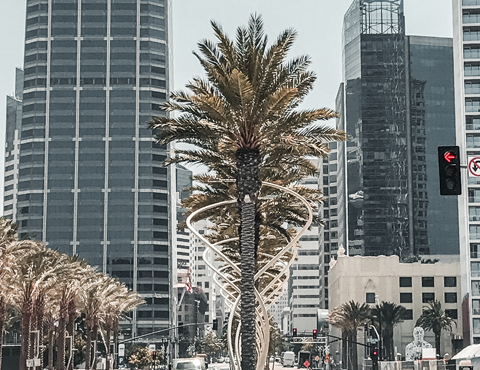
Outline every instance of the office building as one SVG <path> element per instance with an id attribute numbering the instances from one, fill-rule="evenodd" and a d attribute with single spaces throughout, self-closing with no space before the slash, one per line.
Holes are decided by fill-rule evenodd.
<path id="1" fill-rule="evenodd" d="M 290 316 L 289 322 L 292 328 L 296 328 L 299 333 L 310 333 L 316 326 L 317 311 L 320 307 L 321 292 L 320 287 L 320 279 L 322 275 L 320 259 L 320 248 L 322 236 L 321 235 L 322 225 L 312 225 L 301 237 L 299 241 L 300 246 L 298 250 L 297 259 L 291 266 L 291 272 L 288 289 L 289 298 Z M 301 185 L 314 189 L 318 189 L 321 187 L 320 180 L 320 176 L 311 176 L 301 181 Z M 321 160 L 314 160 L 317 167 L 321 164 Z M 318 208 L 315 213 L 321 212 Z"/>
<path id="2" fill-rule="evenodd" d="M 27 0 L 23 89 L 17 88 L 15 104 L 21 104 L 21 122 L 9 115 L 7 131 L 6 156 L 5 215 L 19 223 L 19 237 L 37 239 L 62 252 L 77 254 L 102 271 L 118 278 L 144 297 L 147 303 L 134 312 L 131 324 L 125 324 L 123 332 L 125 337 L 140 335 L 170 326 L 172 319 L 172 244 L 175 238 L 171 232 L 175 218 L 175 200 L 169 198 L 170 183 L 175 185 L 175 173 L 164 166 L 168 148 L 156 145 L 146 124 L 152 117 L 166 114 L 158 106 L 168 97 L 169 77 L 169 24 L 170 4 L 169 0 L 55 0 Z M 20 72 L 16 81 L 21 84 Z"/>
<path id="3" fill-rule="evenodd" d="M 456 103 L 455 110 L 456 132 L 457 144 L 460 148 L 462 164 L 468 164 L 473 159 L 480 156 L 480 1 L 474 0 L 454 0 L 453 14 L 454 28 L 455 91 Z M 464 345 L 475 344 L 480 344 L 480 199 L 480 177 L 474 175 L 476 171 L 471 167 L 472 171 L 468 170 L 462 171 L 462 195 L 458 197 L 458 210 L 460 245 L 462 289 L 461 294 L 464 314 L 463 327 Z"/>
<path id="4" fill-rule="evenodd" d="M 444 263 L 401 263 L 398 256 L 380 256 L 376 257 L 348 256 L 339 256 L 332 265 L 329 278 L 331 308 L 337 307 L 352 300 L 360 304 L 367 303 L 372 307 L 382 302 L 391 302 L 405 307 L 403 321 L 395 326 L 393 335 L 395 348 L 395 353 L 400 353 L 401 357 L 405 358 L 405 346 L 413 340 L 413 329 L 424 308 L 433 300 L 439 300 L 442 308 L 457 324 L 452 326 L 452 331 L 442 331 L 441 340 L 441 355 L 446 353 L 453 355 L 463 348 L 462 333 L 462 306 L 460 294 L 460 262 Z M 435 339 L 432 331 L 425 331 L 425 340 L 435 346 Z M 342 350 L 341 341 L 331 345 L 331 353 L 338 353 Z M 359 363 L 370 354 L 359 347 Z M 365 333 L 360 330 L 356 339 L 361 343 L 365 343 Z M 330 334 L 342 337 L 339 329 L 331 326 Z"/>
<path id="5" fill-rule="evenodd" d="M 410 255 L 459 253 L 458 222 L 451 214 L 457 207 L 456 199 L 439 196 L 437 146 L 455 144 L 453 76 L 453 52 L 451 39 L 413 36 L 406 36 L 402 0 L 355 0 L 347 12 L 344 21 L 344 81 L 337 99 L 337 109 L 349 137 L 346 161 L 339 162 L 337 166 L 346 166 L 346 192 L 342 195 L 348 205 L 347 226 L 348 233 L 346 249 L 349 255 L 363 255 L 368 256 L 397 254 L 403 258 Z"/>

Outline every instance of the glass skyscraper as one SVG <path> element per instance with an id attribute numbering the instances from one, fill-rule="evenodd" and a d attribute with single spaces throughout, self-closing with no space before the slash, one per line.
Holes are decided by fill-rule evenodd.
<path id="1" fill-rule="evenodd" d="M 134 313 L 132 326 L 124 331 L 125 337 L 142 334 L 170 326 L 172 288 L 171 279 L 172 227 L 175 203 L 170 207 L 169 185 L 176 177 L 164 165 L 168 148 L 156 145 L 146 124 L 153 116 L 165 115 L 159 105 L 169 94 L 169 24 L 170 4 L 168 0 L 27 0 L 27 12 L 23 88 L 17 89 L 16 96 L 9 104 L 7 131 L 4 215 L 19 223 L 19 235 L 44 241 L 51 247 L 70 254 L 78 254 L 103 271 L 116 277 L 141 294 L 148 302 Z"/>
<path id="2" fill-rule="evenodd" d="M 344 87 L 337 104 L 349 138 L 347 145 L 347 161 L 337 164 L 346 167 L 346 194 L 342 194 L 348 204 L 347 235 L 349 253 L 369 256 L 397 254 L 402 257 L 421 254 L 459 254 L 458 221 L 447 216 L 457 208 L 456 199 L 440 196 L 438 182 L 437 146 L 455 144 L 452 39 L 406 36 L 402 0 L 355 0 L 345 15 L 344 24 Z"/>

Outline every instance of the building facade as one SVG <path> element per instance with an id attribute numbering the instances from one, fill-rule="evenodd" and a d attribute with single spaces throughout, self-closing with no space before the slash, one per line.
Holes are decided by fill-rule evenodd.
<path id="1" fill-rule="evenodd" d="M 373 306 L 383 301 L 396 303 L 406 308 L 402 323 L 398 324 L 394 330 L 394 344 L 397 353 L 405 357 L 405 346 L 413 340 L 413 329 L 425 306 L 432 300 L 439 300 L 446 313 L 455 320 L 457 325 L 453 325 L 452 332 L 443 331 L 441 338 L 441 354 L 449 353 L 453 355 L 463 348 L 462 343 L 462 309 L 460 281 L 460 266 L 459 262 L 449 263 L 401 263 L 398 256 L 361 257 L 340 256 L 333 265 L 330 271 L 329 282 L 331 295 L 330 302 L 332 308 L 352 300 L 361 304 L 366 303 Z M 434 334 L 430 331 L 426 331 L 425 340 L 435 346 Z M 331 349 L 331 354 L 341 350 L 341 344 L 335 343 Z M 338 328 L 330 327 L 330 333 L 337 336 L 341 336 Z M 363 342 L 366 334 L 359 330 L 358 341 Z M 359 349 L 360 360 L 366 357 L 364 351 Z"/>
<path id="2" fill-rule="evenodd" d="M 457 144 L 460 148 L 462 164 L 467 164 L 471 159 L 480 156 L 480 30 L 480 1 L 474 0 L 454 0 L 453 5 L 455 70 L 456 122 Z M 462 284 L 462 293 L 464 320 L 463 328 L 465 344 L 480 344 L 480 216 L 480 177 L 468 175 L 468 171 L 463 172 L 462 194 L 458 200 L 458 214 L 460 222 L 460 232 Z"/>
<path id="3" fill-rule="evenodd" d="M 340 112 L 339 123 L 343 124 L 348 135 L 346 159 L 337 165 L 346 167 L 346 190 L 343 196 L 348 207 L 347 226 L 347 250 L 349 254 L 370 256 L 395 254 L 403 257 L 422 254 L 459 254 L 458 222 L 447 215 L 458 207 L 454 198 L 440 197 L 438 186 L 437 145 L 451 145 L 455 142 L 453 77 L 453 52 L 451 39 L 405 36 L 405 25 L 402 0 L 379 0 L 371 1 L 355 0 L 345 15 L 344 24 L 344 81 L 337 99 L 337 108 Z"/>
<path id="4" fill-rule="evenodd" d="M 300 237 L 297 259 L 291 266 L 291 273 L 288 287 L 290 314 L 290 323 L 292 327 L 297 329 L 298 333 L 306 332 L 311 333 L 316 326 L 316 321 L 317 311 L 320 306 L 320 295 L 322 291 L 320 288 L 322 273 L 320 269 L 322 265 L 320 259 L 321 232 L 324 227 L 321 225 L 313 225 Z M 317 176 L 311 176 L 301 181 L 301 185 L 315 189 L 321 189 L 321 178 L 318 174 Z M 314 164 L 318 167 L 323 162 L 320 160 L 315 160 Z M 320 209 L 313 211 L 318 214 L 321 210 Z"/>
<path id="5" fill-rule="evenodd" d="M 174 200 L 169 197 L 169 182 L 174 184 L 175 174 L 164 166 L 168 148 L 156 145 L 146 124 L 152 117 L 165 114 L 158 105 L 168 97 L 169 77 L 169 26 L 170 2 L 166 0 L 27 0 L 27 9 L 23 89 L 16 94 L 22 98 L 21 122 L 9 119 L 7 129 L 5 215 L 19 223 L 19 238 L 29 237 L 45 242 L 48 246 L 70 254 L 77 254 L 102 271 L 118 278 L 144 297 L 148 303 L 134 312 L 134 320 L 123 331 L 125 338 L 169 327 L 172 319 L 171 246 L 175 239 L 171 232 L 175 211 Z"/>

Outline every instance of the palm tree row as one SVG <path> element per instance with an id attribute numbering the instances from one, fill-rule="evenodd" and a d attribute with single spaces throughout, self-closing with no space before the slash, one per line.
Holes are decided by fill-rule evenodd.
<path id="1" fill-rule="evenodd" d="M 341 329 L 342 333 L 342 342 L 343 362 L 347 364 L 347 368 L 355 370 L 358 369 L 357 356 L 357 333 L 359 329 L 365 326 L 374 325 L 381 334 L 384 351 L 383 356 L 387 361 L 393 361 L 395 357 L 393 337 L 395 326 L 403 321 L 403 316 L 406 310 L 403 306 L 390 302 L 381 301 L 381 304 L 372 308 L 366 303 L 360 304 L 352 300 L 330 310 L 328 320 L 331 325 Z M 440 338 L 442 330 L 451 330 L 456 321 L 451 318 L 442 310 L 440 301 L 435 301 L 429 302 L 428 306 L 423 308 L 423 312 L 417 321 L 415 326 L 420 326 L 426 330 L 431 330 L 435 336 L 435 345 L 438 356 L 440 353 Z"/>
<path id="2" fill-rule="evenodd" d="M 311 61 L 305 55 L 286 62 L 286 56 L 293 44 L 296 34 L 294 30 L 285 30 L 269 48 L 260 16 L 251 16 L 247 27 L 238 27 L 235 40 L 231 40 L 216 22 L 211 23 L 218 42 L 203 40 L 198 44 L 200 52 L 195 54 L 206 72 L 207 79 L 195 78 L 187 86 L 190 92 L 172 92 L 170 101 L 163 105 L 164 110 L 180 113 L 175 117 L 155 117 L 150 123 L 150 128 L 155 131 L 159 144 L 166 144 L 175 141 L 196 145 L 195 149 L 177 150 L 173 162 L 196 164 L 200 163 L 208 167 L 210 178 L 198 179 L 205 184 L 204 199 L 196 199 L 211 204 L 216 200 L 237 199 L 237 205 L 221 212 L 217 225 L 230 221 L 240 242 L 230 246 L 232 254 L 238 257 L 241 273 L 241 325 L 242 369 L 247 370 L 257 369 L 255 341 L 255 274 L 259 267 L 257 262 L 262 240 L 267 238 L 267 222 L 280 203 L 276 202 L 277 207 L 262 207 L 262 181 L 277 181 L 284 187 L 315 173 L 317 169 L 308 158 L 326 156 L 328 152 L 328 141 L 345 140 L 345 133 L 318 123 L 335 117 L 336 113 L 328 109 L 298 110 L 299 106 L 314 85 L 315 74 L 307 69 Z M 270 224 L 287 240 L 293 235 L 279 222 Z M 220 235 L 231 235 L 232 228 L 218 229 Z M 300 220 L 293 205 L 291 214 L 292 219 Z M 276 212 L 284 218 L 285 213 Z M 233 185 L 226 180 L 234 180 Z"/>
<path id="3" fill-rule="evenodd" d="M 29 240 L 19 241 L 16 226 L 9 220 L 0 217 L 0 304 L 0 370 L 1 370 L 1 347 L 5 330 L 4 325 L 8 310 L 15 312 L 20 321 L 21 341 L 20 370 L 26 370 L 26 360 L 35 358 L 43 361 L 44 342 L 48 344 L 48 369 L 65 370 L 66 366 L 73 370 L 73 362 L 71 358 L 66 358 L 66 339 L 73 341 L 75 334 L 75 322 L 80 316 L 84 317 L 87 343 L 85 354 L 86 364 L 84 369 L 88 370 L 95 361 L 95 351 L 92 358 L 92 341 L 96 341 L 100 332 L 107 354 L 107 361 L 110 361 L 111 337 L 115 338 L 118 332 L 119 321 L 125 314 L 144 302 L 138 294 L 129 290 L 125 285 L 106 275 L 98 272 L 84 261 L 48 248 L 42 243 Z M 56 364 L 53 364 L 56 347 Z"/>

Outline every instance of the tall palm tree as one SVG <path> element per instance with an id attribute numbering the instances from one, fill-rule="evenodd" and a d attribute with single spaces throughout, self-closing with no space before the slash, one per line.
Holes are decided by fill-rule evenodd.
<path id="1" fill-rule="evenodd" d="M 333 309 L 329 312 L 328 322 L 332 325 L 339 328 L 342 332 L 342 337 L 344 340 L 347 356 L 343 355 L 348 369 L 358 370 L 358 366 L 357 335 L 358 329 L 368 323 L 370 315 L 370 308 L 366 303 L 360 304 L 352 300 L 341 305 Z"/>
<path id="2" fill-rule="evenodd" d="M 16 293 L 14 282 L 15 282 L 16 271 L 15 269 L 18 259 L 20 259 L 27 247 L 27 242 L 20 243 L 18 240 L 17 225 L 2 217 L 0 217 L 0 285 L 2 288 L 0 292 L 0 370 L 2 366 L 2 352 L 4 333 L 5 323 L 9 306 L 13 304 Z"/>
<path id="3" fill-rule="evenodd" d="M 15 304 L 17 309 L 21 314 L 21 339 L 20 370 L 27 370 L 26 365 L 27 358 L 33 358 L 35 345 L 41 344 L 31 340 L 31 331 L 38 330 L 39 334 L 37 338 L 43 340 L 43 322 L 45 303 L 45 297 L 49 289 L 52 289 L 57 281 L 58 274 L 63 267 L 59 252 L 47 248 L 41 243 L 36 243 L 39 250 L 24 257 L 18 267 L 18 271 L 16 287 L 19 298 Z"/>
<path id="4" fill-rule="evenodd" d="M 441 352 L 440 349 L 441 342 L 440 340 L 442 331 L 445 330 L 452 331 L 452 326 L 456 324 L 455 320 L 448 316 L 442 308 L 440 300 L 438 300 L 428 302 L 428 306 L 423 308 L 423 312 L 416 322 L 416 326 L 420 326 L 424 329 L 433 331 L 435 338 L 435 345 L 437 354 L 439 357 Z"/>
<path id="5" fill-rule="evenodd" d="M 371 312 L 371 318 L 374 325 L 379 329 L 381 324 L 381 331 L 383 346 L 386 353 L 382 353 L 389 361 L 393 361 L 395 356 L 394 349 L 394 340 L 393 342 L 394 327 L 403 321 L 403 315 L 406 310 L 404 306 L 398 305 L 392 302 L 388 302 L 382 301 L 380 305 L 376 305 L 374 309 Z"/>
<path id="6" fill-rule="evenodd" d="M 293 30 L 285 30 L 269 48 L 260 16 L 251 16 L 247 28 L 238 27 L 235 41 L 230 40 L 217 23 L 211 22 L 218 43 L 205 40 L 199 43 L 200 54 L 195 54 L 206 71 L 207 79 L 195 78 L 186 86 L 192 93 L 180 92 L 172 93 L 170 102 L 164 104 L 163 109 L 182 113 L 177 117 L 156 117 L 150 123 L 150 127 L 155 130 L 160 144 L 167 144 L 175 140 L 196 145 L 200 149 L 179 151 L 177 161 L 195 163 L 197 152 L 204 153 L 203 157 L 217 162 L 220 157 L 226 166 L 233 168 L 240 219 L 239 232 L 241 256 L 241 281 L 242 287 L 241 306 L 242 318 L 241 322 L 242 370 L 256 369 L 255 326 L 255 297 L 256 249 L 259 239 L 259 224 L 261 220 L 258 201 L 261 183 L 260 168 L 286 168 L 287 164 L 311 173 L 312 167 L 306 156 L 325 156 L 328 151 L 325 141 L 346 139 L 344 134 L 315 122 L 335 117 L 336 113 L 327 109 L 299 111 L 298 106 L 312 88 L 316 76 L 307 69 L 310 62 L 308 57 L 299 57 L 290 62 L 285 61 L 286 55 L 293 44 L 296 34 Z M 204 164 L 209 166 L 211 162 L 207 160 Z"/>

